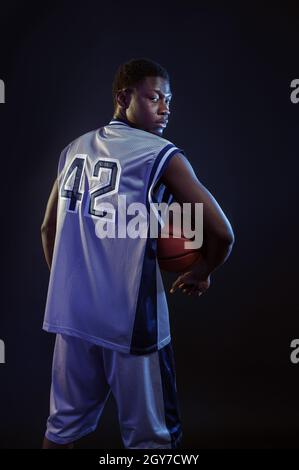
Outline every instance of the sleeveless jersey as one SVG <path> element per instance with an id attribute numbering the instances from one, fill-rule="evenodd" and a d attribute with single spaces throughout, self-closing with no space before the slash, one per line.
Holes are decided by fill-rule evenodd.
<path id="1" fill-rule="evenodd" d="M 112 119 L 108 125 L 87 133 L 70 143 L 61 153 L 58 166 L 58 200 L 56 234 L 47 296 L 43 329 L 50 332 L 69 334 L 112 349 L 132 354 L 146 354 L 160 349 L 171 341 L 168 306 L 156 254 L 157 238 L 150 237 L 148 228 L 144 236 L 135 237 L 120 236 L 108 237 L 99 237 L 99 227 L 115 227 L 126 214 L 126 225 L 137 213 L 124 214 L 128 207 L 144 207 L 148 216 L 151 202 L 170 202 L 174 199 L 167 189 L 159 180 L 172 156 L 184 151 L 160 136 L 132 127 L 120 119 Z M 120 195 L 127 205 L 118 205 Z"/>

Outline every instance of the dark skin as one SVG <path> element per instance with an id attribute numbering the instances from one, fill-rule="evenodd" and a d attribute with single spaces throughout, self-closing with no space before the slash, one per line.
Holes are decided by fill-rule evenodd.
<path id="1" fill-rule="evenodd" d="M 161 77 L 146 77 L 142 82 L 131 88 L 125 88 L 119 91 L 116 96 L 117 104 L 113 117 L 122 119 L 127 122 L 130 126 L 147 131 L 162 137 L 163 132 L 166 127 L 161 127 L 158 122 L 163 119 L 168 119 L 170 114 L 169 108 L 172 97 L 169 82 Z"/>
<path id="2" fill-rule="evenodd" d="M 179 290 L 188 294 L 200 295 L 210 287 L 210 274 L 226 261 L 231 251 L 234 240 L 234 235 L 229 222 L 216 200 L 208 190 L 198 179 L 190 163 L 182 154 L 178 153 L 171 160 L 161 178 L 161 182 L 170 190 L 177 202 L 181 203 L 188 202 L 193 203 L 201 201 L 204 205 L 204 243 L 201 250 L 202 254 L 200 261 L 189 271 L 179 276 L 172 286 L 171 293 Z M 116 105 L 113 117 L 122 119 L 133 127 L 161 136 L 166 128 L 157 123 L 160 119 L 169 119 L 170 111 L 171 92 L 169 81 L 161 77 L 147 77 L 134 87 L 121 90 L 116 94 Z M 55 180 L 48 202 L 41 230 L 42 240 L 45 256 L 49 269 L 51 265 L 55 238 L 58 192 L 57 180 Z"/>
<path id="3" fill-rule="evenodd" d="M 53 253 L 56 231 L 56 220 L 58 197 L 58 184 L 57 179 L 54 182 L 48 201 L 41 230 L 42 241 L 43 249 L 47 264 L 50 270 L 51 269 L 51 265 Z"/>
<path id="4" fill-rule="evenodd" d="M 174 293 L 177 289 L 189 295 L 201 295 L 210 287 L 210 274 L 228 258 L 234 241 L 233 231 L 228 220 L 216 200 L 198 179 L 191 165 L 184 155 L 178 153 L 170 161 L 160 180 L 170 191 L 177 202 L 182 204 L 187 202 L 191 203 L 202 202 L 204 206 L 204 243 L 201 250 L 202 255 L 198 263 L 189 271 L 179 276 L 173 284 L 170 292 Z M 161 119 L 169 119 L 170 111 L 170 104 L 172 96 L 169 81 L 161 77 L 146 77 L 142 82 L 131 88 L 126 88 L 119 91 L 116 97 L 117 101 L 114 117 L 121 119 L 130 125 L 155 134 L 161 136 L 165 128 L 157 127 L 157 122 Z M 192 217 L 194 223 L 194 205 Z"/>
<path id="5" fill-rule="evenodd" d="M 211 273 L 224 263 L 229 256 L 234 242 L 234 235 L 230 224 L 218 203 L 209 191 L 198 179 L 191 165 L 184 155 L 179 153 L 172 157 L 160 180 L 170 191 L 178 203 L 192 203 L 194 222 L 194 203 L 204 203 L 203 219 L 204 241 L 201 250 L 202 255 L 198 263 L 187 272 L 180 275 L 174 282 L 170 291 L 172 293 L 178 290 L 189 295 L 202 295 L 210 286 L 210 279 Z M 116 105 L 113 117 L 121 119 L 131 126 L 162 137 L 165 127 L 157 122 L 163 119 L 168 120 L 170 112 L 171 91 L 169 81 L 161 77 L 147 77 L 134 87 L 121 90 L 116 94 Z M 57 180 L 55 180 L 47 205 L 43 223 L 41 229 L 42 241 L 45 257 L 50 270 L 55 239 L 58 195 L 58 187 Z M 73 443 L 62 445 L 56 444 L 44 438 L 43 448 L 73 448 Z"/>

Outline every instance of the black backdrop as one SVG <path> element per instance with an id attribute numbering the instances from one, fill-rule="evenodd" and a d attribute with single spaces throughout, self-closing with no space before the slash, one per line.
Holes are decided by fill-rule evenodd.
<path id="1" fill-rule="evenodd" d="M 290 361 L 290 340 L 299 337 L 297 271 L 298 262 L 296 194 L 297 190 L 299 105 L 290 101 L 290 82 L 298 77 L 299 9 L 295 1 L 264 5 L 243 2 L 238 8 L 204 2 L 163 3 L 119 2 L 81 2 L 81 6 L 63 1 L 46 5 L 15 1 L 1 5 L 0 19 L 1 35 L 0 78 L 5 81 L 6 103 L 0 104 L 1 134 L 1 238 L 2 242 L 0 338 L 5 341 L 6 363 L 0 365 L 1 394 L 0 401 L 0 448 L 40 448 L 48 412 L 51 362 L 54 336 L 41 330 L 49 276 L 42 250 L 40 228 L 48 196 L 56 174 L 59 154 L 62 148 L 79 135 L 105 124 L 112 116 L 111 84 L 117 65 L 133 57 L 147 56 L 159 62 L 170 72 L 173 99 L 170 123 L 164 136 L 185 150 L 199 178 L 217 199 L 232 224 L 236 239 L 233 252 L 227 263 L 215 272 L 209 292 L 197 299 L 178 294 L 168 295 L 177 370 L 177 380 L 182 412 L 185 448 L 263 448 L 298 447 L 297 435 L 299 430 L 298 383 L 299 365 Z M 111 397 L 96 433 L 78 443 L 81 448 L 121 448 L 115 405 Z M 164 274 L 165 288 L 169 289 L 174 276 Z"/>

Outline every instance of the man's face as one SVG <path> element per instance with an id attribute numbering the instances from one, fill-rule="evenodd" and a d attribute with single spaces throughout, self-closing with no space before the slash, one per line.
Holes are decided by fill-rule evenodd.
<path id="1" fill-rule="evenodd" d="M 163 132 L 166 127 L 168 119 L 170 113 L 169 108 L 171 97 L 170 85 L 167 79 L 160 77 L 149 77 L 151 76 L 145 78 L 142 82 L 135 86 L 132 90 L 130 104 L 126 111 L 126 117 L 135 127 L 157 135 L 162 136 Z"/>

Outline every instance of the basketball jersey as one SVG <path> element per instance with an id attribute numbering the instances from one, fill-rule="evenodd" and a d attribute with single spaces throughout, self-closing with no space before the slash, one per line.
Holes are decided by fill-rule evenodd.
<path id="1" fill-rule="evenodd" d="M 134 238 L 127 236 L 119 237 L 116 228 L 114 237 L 99 237 L 98 226 L 104 221 L 115 226 L 130 204 L 141 203 L 149 216 L 150 202 L 171 202 L 173 197 L 159 179 L 173 155 L 183 151 L 164 138 L 131 126 L 119 119 L 112 119 L 107 125 L 87 133 L 70 143 L 61 153 L 58 166 L 58 200 L 56 234 L 45 311 L 43 329 L 49 332 L 69 334 L 112 349 L 132 354 L 145 354 L 160 349 L 171 341 L 168 306 L 156 253 L 158 239 L 149 236 L 149 230 L 142 236 Z M 118 203 L 120 195 L 127 200 L 125 209 L 121 209 Z M 127 215 L 126 224 L 130 219 L 131 215 Z"/>

